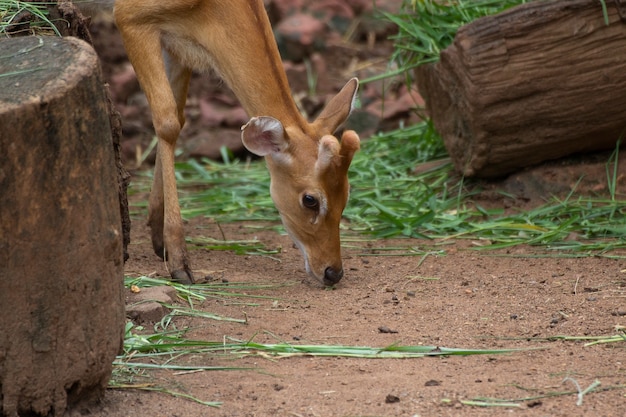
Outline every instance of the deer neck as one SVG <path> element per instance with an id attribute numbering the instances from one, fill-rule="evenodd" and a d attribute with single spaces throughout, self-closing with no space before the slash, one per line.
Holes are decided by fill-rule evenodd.
<path id="1" fill-rule="evenodd" d="M 220 13 L 221 2 L 206 2 L 208 10 L 216 26 L 208 26 L 212 39 L 204 45 L 211 53 L 214 66 L 233 91 L 250 117 L 259 116 L 270 116 L 280 120 L 286 128 L 292 126 L 304 131 L 308 130 L 308 125 L 299 111 L 292 97 L 291 92 L 268 17 L 264 9 L 263 1 L 231 0 L 231 3 L 242 3 L 241 7 L 234 7 L 228 2 L 223 3 L 231 15 L 233 10 L 238 10 L 234 29 Z"/>

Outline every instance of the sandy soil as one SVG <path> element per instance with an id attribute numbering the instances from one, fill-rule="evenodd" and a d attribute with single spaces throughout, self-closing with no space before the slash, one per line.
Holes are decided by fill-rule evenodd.
<path id="1" fill-rule="evenodd" d="M 268 343 L 338 344 L 383 347 L 393 344 L 439 346 L 461 348 L 515 348 L 530 349 L 503 355 L 429 357 L 418 359 L 368 359 L 300 357 L 272 360 L 256 356 L 236 360 L 205 356 L 192 359 L 199 364 L 256 368 L 256 371 L 214 371 L 180 374 L 162 371 L 151 374 L 154 382 L 208 401 L 224 402 L 219 410 L 168 395 L 131 390 L 108 390 L 101 409 L 82 410 L 92 416 L 415 416 L 496 416 L 512 414 L 528 416 L 618 416 L 623 412 L 626 378 L 624 343 L 588 346 L 582 341 L 545 340 L 558 335 L 587 336 L 616 334 L 615 326 L 626 326 L 626 280 L 624 259 L 594 258 L 536 258 L 537 249 L 522 247 L 503 252 L 475 252 L 470 242 L 430 242 L 410 239 L 352 242 L 344 250 L 346 276 L 334 290 L 326 290 L 306 276 L 300 255 L 287 236 L 241 224 L 221 225 L 222 232 L 212 220 L 194 219 L 187 224 L 188 235 L 232 239 L 257 238 L 269 248 L 282 248 L 281 253 L 272 258 L 202 250 L 191 251 L 193 266 L 198 276 L 205 274 L 234 283 L 243 282 L 277 284 L 273 289 L 253 291 L 270 298 L 255 300 L 256 306 L 240 306 L 233 299 L 207 301 L 198 308 L 230 317 L 247 318 L 247 324 L 180 318 L 175 324 L 192 328 L 188 338 L 221 341 L 226 337 Z M 152 254 L 144 219 L 135 219 L 127 273 L 166 276 L 163 264 Z M 483 398 L 517 399 L 548 396 L 519 402 L 519 407 L 480 407 L 465 405 L 461 401 Z M 416 248 L 433 252 L 428 256 L 383 256 L 382 247 Z M 597 379 L 605 391 L 588 393 L 578 407 L 574 380 L 584 389 Z M 548 397 L 553 393 L 564 392 L 571 394 Z"/>

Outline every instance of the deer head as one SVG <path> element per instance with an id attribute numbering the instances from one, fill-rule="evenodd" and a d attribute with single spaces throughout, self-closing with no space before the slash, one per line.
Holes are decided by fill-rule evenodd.
<path id="1" fill-rule="evenodd" d="M 358 79 L 352 79 L 344 87 L 327 105 L 314 122 L 302 127 L 284 124 L 276 118 L 267 116 L 253 117 L 242 129 L 242 140 L 247 149 L 253 153 L 266 158 L 271 178 L 271 196 L 280 214 L 285 229 L 303 254 L 307 272 L 325 285 L 333 285 L 343 277 L 339 227 L 341 218 L 349 196 L 348 170 L 354 154 L 360 148 L 359 136 L 353 131 L 344 131 L 340 142 L 333 134 L 349 115 L 352 109 L 358 86 Z"/>

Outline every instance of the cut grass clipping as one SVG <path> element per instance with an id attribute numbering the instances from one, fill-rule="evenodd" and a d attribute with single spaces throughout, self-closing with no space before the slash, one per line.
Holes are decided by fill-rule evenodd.
<path id="1" fill-rule="evenodd" d="M 394 344 L 382 347 L 335 345 L 292 344 L 282 341 L 273 344 L 259 343 L 249 340 L 245 341 L 230 339 L 218 342 L 188 339 L 186 335 L 191 329 L 177 329 L 172 320 L 181 310 L 187 315 L 206 319 L 227 320 L 244 323 L 244 320 L 208 315 L 202 311 L 191 308 L 194 302 L 200 302 L 208 298 L 223 298 L 262 297 L 248 294 L 256 288 L 265 289 L 269 286 L 242 284 L 225 285 L 221 283 L 186 286 L 163 279 L 144 277 L 126 278 L 125 284 L 129 289 L 135 287 L 140 290 L 149 286 L 169 285 L 176 289 L 179 297 L 189 303 L 190 308 L 165 306 L 173 310 L 156 325 L 153 333 L 146 333 L 146 329 L 128 322 L 125 329 L 124 352 L 114 362 L 114 371 L 109 386 L 114 389 L 135 389 L 155 391 L 190 400 L 206 406 L 219 407 L 221 403 L 202 400 L 178 390 L 175 382 L 168 384 L 166 379 L 160 378 L 158 383 L 147 371 L 153 370 L 170 371 L 174 376 L 190 372 L 219 371 L 259 371 L 261 369 L 231 366 L 211 366 L 195 364 L 200 356 L 204 354 L 226 361 L 247 356 L 255 356 L 274 359 L 298 356 L 382 359 L 411 359 L 434 356 L 501 354 L 515 352 L 529 349 L 463 349 L 432 346 L 406 346 Z"/>
<path id="2" fill-rule="evenodd" d="M 347 346 L 335 345 L 296 345 L 287 343 L 269 344 L 258 343 L 251 340 L 247 341 L 232 340 L 222 343 L 183 339 L 181 332 L 173 333 L 158 333 L 140 336 L 132 333 L 132 323 L 127 326 L 124 355 L 115 360 L 113 377 L 110 383 L 110 388 L 125 388 L 157 391 L 179 397 L 183 397 L 207 406 L 219 406 L 220 402 L 207 402 L 152 382 L 152 378 L 142 373 L 143 370 L 156 369 L 174 371 L 175 375 L 187 372 L 214 371 L 219 370 L 253 371 L 256 369 L 228 366 L 191 365 L 184 363 L 201 354 L 208 354 L 225 357 L 226 360 L 234 358 L 254 355 L 267 358 L 284 358 L 297 356 L 381 359 L 404 359 L 436 356 L 497 354 L 510 353 L 521 349 L 454 349 L 432 346 L 412 346 L 392 345 L 384 347 Z"/>
<path id="3" fill-rule="evenodd" d="M 254 356 L 271 359 L 287 358 L 296 356 L 383 359 L 413 359 L 435 356 L 456 356 L 505 354 L 534 349 L 464 349 L 433 346 L 406 346 L 394 344 L 381 347 L 334 345 L 293 344 L 282 341 L 271 344 L 256 342 L 252 339 L 244 341 L 229 338 L 219 342 L 189 339 L 185 335 L 193 329 L 177 329 L 172 319 L 180 315 L 200 317 L 204 319 L 226 320 L 245 323 L 242 319 L 219 317 L 193 308 L 194 304 L 212 298 L 252 299 L 265 297 L 254 294 L 254 290 L 272 288 L 275 284 L 264 285 L 240 283 L 232 284 L 212 283 L 188 286 L 161 279 L 142 276 L 134 278 L 127 277 L 124 284 L 129 288 L 136 287 L 135 291 L 148 287 L 166 285 L 174 287 L 180 299 L 188 303 L 190 307 L 166 306 L 172 311 L 156 324 L 152 333 L 148 333 L 144 328 L 128 322 L 125 329 L 124 353 L 116 359 L 110 385 L 111 389 L 139 389 L 159 392 L 193 401 L 206 406 L 219 407 L 222 403 L 203 400 L 181 391 L 179 384 L 164 377 L 156 380 L 149 371 L 154 370 L 168 371 L 174 376 L 192 372 L 225 371 L 256 372 L 263 369 L 232 366 L 209 366 L 196 363 L 203 362 L 202 354 L 228 362 L 241 357 Z M 577 381 L 572 380 L 579 390 L 545 393 L 513 399 L 476 398 L 461 403 L 468 406 L 483 407 L 520 407 L 521 403 L 549 397 L 577 394 L 579 403 L 586 393 L 626 388 L 622 386 L 600 387 L 599 381 L 582 391 Z M 590 341 L 587 345 L 625 341 L 623 328 L 617 336 L 580 337 L 559 336 L 545 339 L 533 339 L 541 342 L 549 342 L 557 340 L 576 341 Z"/>
<path id="4" fill-rule="evenodd" d="M 556 397 L 576 395 L 576 405 L 580 407 L 583 403 L 584 396 L 591 393 L 626 389 L 626 385 L 621 384 L 602 387 L 600 381 L 596 379 L 589 385 L 585 388 L 581 387 L 579 381 L 570 377 L 565 377 L 562 382 L 563 385 L 567 384 L 575 386 L 576 390 L 558 391 L 551 391 L 545 392 L 545 388 L 527 388 L 516 384 L 512 384 L 515 388 L 534 394 L 516 398 L 505 399 L 480 397 L 469 400 L 457 400 L 464 405 L 483 408 L 490 407 L 521 408 L 523 403 L 533 403 L 542 399 Z M 453 403 L 453 400 L 443 398 L 442 403 L 447 404 Z"/>
<path id="5" fill-rule="evenodd" d="M 544 256 L 578 257 L 593 256 L 617 256 L 614 250 L 626 247 L 626 201 L 617 191 L 619 144 L 606 163 L 606 196 L 597 197 L 577 194 L 576 187 L 564 198 L 548 197 L 545 204 L 531 210 L 505 213 L 503 209 L 485 209 L 471 201 L 473 194 L 479 191 L 476 183 L 457 177 L 446 157 L 440 140 L 428 122 L 376 136 L 363 141 L 362 148 L 355 156 L 350 172 L 351 194 L 342 225 L 345 243 L 356 244 L 355 236 L 369 235 L 374 238 L 399 237 L 423 238 L 440 243 L 454 239 L 469 239 L 477 250 L 498 249 L 525 244 L 545 251 Z M 269 225 L 280 230 L 278 214 L 269 196 L 269 176 L 263 161 L 245 162 L 227 158 L 224 162 L 192 160 L 176 164 L 182 212 L 185 218 L 202 216 L 213 219 L 219 224 L 237 221 L 259 221 L 259 227 Z M 133 181 L 131 192 L 148 192 L 150 173 Z M 241 247 L 236 249 L 269 256 L 278 249 L 267 249 L 250 242 L 248 249 Z M 426 170 L 416 169 L 419 163 L 441 159 L 441 163 L 431 163 L 432 168 Z M 145 202 L 131 208 L 134 214 L 145 213 Z M 219 240 L 205 244 L 220 246 Z M 197 239 L 193 245 L 204 245 Z"/>

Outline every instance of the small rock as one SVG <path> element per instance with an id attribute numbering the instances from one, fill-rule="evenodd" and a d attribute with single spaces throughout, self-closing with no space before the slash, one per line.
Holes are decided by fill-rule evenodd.
<path id="1" fill-rule="evenodd" d="M 304 1 L 302 0 L 271 0 L 270 5 L 276 9 L 277 13 L 279 19 L 281 19 L 302 9 Z"/>
<path id="2" fill-rule="evenodd" d="M 221 160 L 221 147 L 223 146 L 230 150 L 234 155 L 241 155 L 247 153 L 241 140 L 241 134 L 239 129 L 224 129 L 219 131 L 219 135 L 212 132 L 203 131 L 192 137 L 184 143 L 185 151 L 190 157 L 197 158 L 205 157 L 214 160 Z"/>
<path id="3" fill-rule="evenodd" d="M 167 309 L 162 304 L 152 301 L 154 302 L 145 302 L 131 305 L 126 307 L 126 314 L 130 319 L 139 324 L 156 323 L 160 321 L 167 313 Z"/>
<path id="4" fill-rule="evenodd" d="M 200 118 L 202 125 L 208 127 L 230 127 L 239 128 L 248 121 L 247 115 L 242 107 L 226 105 L 215 100 L 210 101 L 206 99 L 200 99 L 198 103 Z"/>
<path id="5" fill-rule="evenodd" d="M 385 399 L 385 403 L 389 404 L 393 403 L 397 403 L 400 402 L 400 398 L 397 396 L 390 394 L 388 394 Z"/>
<path id="6" fill-rule="evenodd" d="M 135 299 L 137 301 L 154 301 L 164 303 L 171 303 L 177 298 L 177 294 L 176 289 L 170 286 L 166 285 L 161 285 L 163 286 L 158 286 L 143 288 L 137 295 Z"/>
<path id="7" fill-rule="evenodd" d="M 276 40 L 283 58 L 285 60 L 300 62 L 314 51 L 320 49 L 324 43 L 324 35 L 326 31 L 326 25 L 320 20 L 309 14 L 299 12 L 292 15 L 283 20 L 276 26 L 275 31 Z"/>
<path id="8" fill-rule="evenodd" d="M 162 304 L 172 304 L 177 297 L 176 289 L 170 286 L 165 285 L 152 287 L 142 288 L 140 292 L 132 294 L 131 300 L 131 304 L 127 306 L 126 311 L 127 316 L 138 324 L 155 323 L 159 321 L 167 314 L 168 310 Z"/>
<path id="9" fill-rule="evenodd" d="M 398 333 L 398 331 L 397 330 L 393 330 L 386 326 L 379 326 L 378 329 L 380 333 Z"/>
<path id="10" fill-rule="evenodd" d="M 423 107 L 425 106 L 425 101 L 417 91 L 408 91 L 403 88 L 397 95 L 376 101 L 369 105 L 367 110 L 376 115 L 381 119 L 390 119 L 408 115 L 416 108 Z"/>

